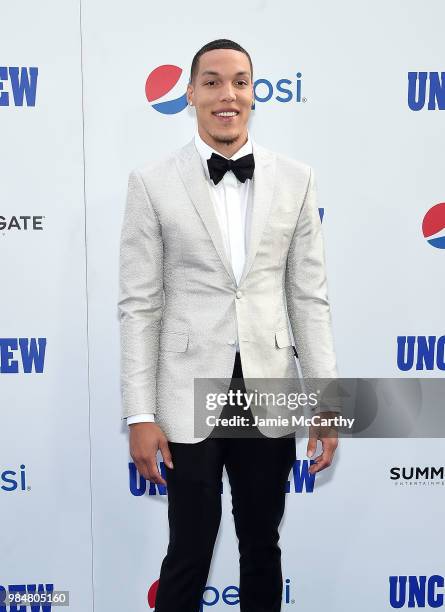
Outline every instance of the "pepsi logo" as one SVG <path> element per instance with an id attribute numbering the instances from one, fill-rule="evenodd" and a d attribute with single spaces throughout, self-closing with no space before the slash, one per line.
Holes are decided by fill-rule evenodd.
<path id="1" fill-rule="evenodd" d="M 145 85 L 145 94 L 148 101 L 155 110 L 163 114 L 170 115 L 181 112 L 187 105 L 186 93 L 182 93 L 182 95 L 176 96 L 181 91 L 185 92 L 186 86 L 182 77 L 183 71 L 180 67 L 168 64 L 159 66 L 152 71 L 147 77 Z"/>
<path id="2" fill-rule="evenodd" d="M 425 215 L 422 224 L 422 229 L 424 237 L 431 246 L 441 249 L 445 249 L 445 203 L 439 203 L 430 208 Z"/>
<path id="3" fill-rule="evenodd" d="M 150 586 L 148 590 L 147 597 L 147 599 L 148 605 L 150 609 L 154 609 L 156 600 L 156 596 L 159 582 L 159 579 L 156 579 Z"/>

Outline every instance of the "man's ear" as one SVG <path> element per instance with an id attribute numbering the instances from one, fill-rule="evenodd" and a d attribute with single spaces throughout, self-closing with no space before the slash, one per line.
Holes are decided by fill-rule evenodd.
<path id="1" fill-rule="evenodd" d="M 188 84 L 186 92 L 188 104 L 191 105 L 193 105 L 192 98 L 194 90 L 192 85 L 190 84 Z"/>

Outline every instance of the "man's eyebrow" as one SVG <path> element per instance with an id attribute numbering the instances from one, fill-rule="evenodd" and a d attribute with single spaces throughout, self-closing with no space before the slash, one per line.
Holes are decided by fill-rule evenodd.
<path id="1" fill-rule="evenodd" d="M 221 74 L 216 71 L 208 70 L 206 70 L 201 73 L 201 76 L 211 75 L 214 76 L 221 76 L 219 75 Z M 234 75 L 237 76 L 245 75 L 249 76 L 251 74 L 247 71 L 239 71 Z"/>

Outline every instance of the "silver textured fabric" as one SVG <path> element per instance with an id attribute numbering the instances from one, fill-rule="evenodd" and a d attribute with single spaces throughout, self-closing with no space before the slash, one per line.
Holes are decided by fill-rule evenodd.
<path id="1" fill-rule="evenodd" d="M 252 214 L 245 267 L 238 287 L 224 248 L 215 212 L 211 202 L 201 161 L 193 140 L 163 160 L 130 172 L 120 246 L 119 311 L 121 343 L 122 418 L 141 413 L 152 413 L 170 441 L 196 443 L 204 438 L 194 436 L 194 378 L 231 378 L 235 354 L 235 339 L 238 331 L 244 378 L 296 378 L 298 374 L 288 322 L 292 328 L 303 377 L 337 377 L 325 270 L 324 251 L 313 170 L 307 165 L 253 143 L 255 165 Z"/>

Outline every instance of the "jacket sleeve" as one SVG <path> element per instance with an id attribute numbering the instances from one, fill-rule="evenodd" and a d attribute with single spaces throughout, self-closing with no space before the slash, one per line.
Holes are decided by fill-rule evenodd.
<path id="1" fill-rule="evenodd" d="M 338 378 L 331 326 L 330 305 L 328 299 L 324 249 L 321 222 L 318 209 L 316 187 L 314 172 L 310 169 L 307 189 L 289 249 L 286 267 L 285 285 L 288 314 L 304 379 L 319 378 Z"/>
<path id="2" fill-rule="evenodd" d="M 120 323 L 121 369 L 122 419 L 137 414 L 156 412 L 156 374 L 158 359 L 160 326 L 163 308 L 163 246 L 160 224 L 142 179 L 136 170 L 129 175 L 127 198 L 120 239 L 119 286 L 118 310 Z"/>

